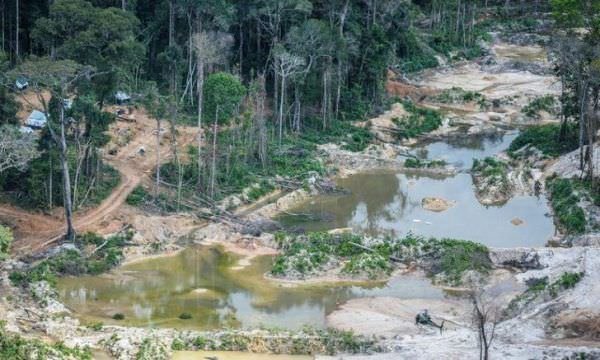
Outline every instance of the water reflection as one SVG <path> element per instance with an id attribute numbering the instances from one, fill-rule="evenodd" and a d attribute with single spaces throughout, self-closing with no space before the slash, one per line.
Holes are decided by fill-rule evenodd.
<path id="1" fill-rule="evenodd" d="M 338 185 L 349 190 L 350 194 L 317 196 L 289 212 L 296 214 L 309 214 L 310 216 L 301 217 L 285 215 L 279 219 L 288 227 L 311 231 L 348 227 L 372 235 L 403 235 L 411 232 L 426 236 L 460 238 L 479 242 L 496 247 L 537 246 L 544 245 L 554 232 L 554 227 L 546 199 L 533 196 L 517 196 L 502 206 L 488 207 L 481 205 L 475 196 L 470 174 L 462 172 L 454 176 L 420 176 L 408 173 L 383 172 L 357 174 L 337 181 Z M 443 159 L 461 169 L 471 168 L 472 159 L 480 159 L 505 150 L 517 134 L 513 133 L 498 137 L 459 140 L 450 143 L 436 142 L 414 150 L 417 155 L 432 159 Z M 450 209 L 438 213 L 425 210 L 420 203 L 424 197 L 438 197 L 455 203 Z M 525 222 L 517 227 L 510 222 L 517 217 Z"/>
<path id="2" fill-rule="evenodd" d="M 142 326 L 168 326 L 183 328 L 205 329 L 227 327 L 251 327 L 264 326 L 296 329 L 306 325 L 324 327 L 326 315 L 350 298 L 373 296 L 392 296 L 402 298 L 441 298 L 445 295 L 440 289 L 432 287 L 428 280 L 410 276 L 394 278 L 387 283 L 357 285 L 346 284 L 292 287 L 265 280 L 263 274 L 270 269 L 272 258 L 267 256 L 254 259 L 251 265 L 241 270 L 235 270 L 237 258 L 217 248 L 192 247 L 173 257 L 154 259 L 126 266 L 108 275 L 60 279 L 58 287 L 61 299 L 87 321 L 101 321 L 105 323 L 115 323 L 110 317 L 117 312 L 125 314 L 125 320 L 119 323 Z M 192 320 L 182 320 L 177 317 L 184 312 L 191 314 Z"/>

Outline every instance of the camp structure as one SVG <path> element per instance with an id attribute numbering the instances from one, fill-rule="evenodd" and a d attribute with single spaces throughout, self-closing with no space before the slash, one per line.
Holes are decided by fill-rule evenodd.
<path id="1" fill-rule="evenodd" d="M 27 119 L 25 123 L 25 125 L 31 128 L 37 129 L 45 127 L 47 123 L 47 119 L 46 115 L 42 112 L 37 110 L 33 110 Z"/>
<path id="2" fill-rule="evenodd" d="M 131 96 L 125 92 L 123 91 L 117 91 L 115 94 L 115 99 L 118 105 L 119 104 L 123 104 L 127 103 L 131 100 Z"/>
<path id="3" fill-rule="evenodd" d="M 29 86 L 28 79 L 24 77 L 20 76 L 15 80 L 15 88 L 20 91 L 24 90 Z"/>

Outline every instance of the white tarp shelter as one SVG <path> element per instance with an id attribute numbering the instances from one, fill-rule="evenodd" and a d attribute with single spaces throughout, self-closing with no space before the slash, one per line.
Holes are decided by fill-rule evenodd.
<path id="1" fill-rule="evenodd" d="M 127 102 L 128 102 L 131 100 L 131 96 L 125 92 L 123 91 L 117 91 L 115 95 L 115 100 L 116 98 L 117 103 L 121 104 Z"/>
<path id="2" fill-rule="evenodd" d="M 29 86 L 28 81 L 25 77 L 18 77 L 15 82 L 15 87 L 19 90 L 23 90 L 27 88 Z"/>

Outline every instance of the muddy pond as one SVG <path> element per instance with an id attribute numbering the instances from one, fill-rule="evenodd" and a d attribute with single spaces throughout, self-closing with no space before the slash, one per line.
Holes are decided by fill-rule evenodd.
<path id="1" fill-rule="evenodd" d="M 62 278 L 59 282 L 58 289 L 60 297 L 70 309 L 81 315 L 82 320 L 89 323 L 97 322 L 141 326 L 158 326 L 195 329 L 270 327 L 298 329 L 305 325 L 321 328 L 325 328 L 325 316 L 335 309 L 337 305 L 353 298 L 372 296 L 389 296 L 404 298 L 440 299 L 445 296 L 443 291 L 432 286 L 426 278 L 411 276 L 396 277 L 385 283 L 310 285 L 293 286 L 265 280 L 263 275 L 270 270 L 273 258 L 269 256 L 257 257 L 246 267 L 240 269 L 237 257 L 216 247 L 193 246 L 174 256 L 152 259 L 124 266 L 110 273 L 99 276 Z M 115 313 L 121 313 L 126 317 L 119 321 L 111 319 Z M 182 313 L 191 314 L 191 319 L 179 319 Z"/>
<path id="2" fill-rule="evenodd" d="M 273 258 L 269 256 L 255 257 L 248 266 L 240 268 L 237 257 L 214 247 L 192 246 L 174 256 L 150 259 L 124 266 L 102 276 L 61 278 L 58 285 L 60 299 L 86 323 L 100 322 L 125 325 L 187 329 L 200 329 L 270 327 L 297 329 L 305 325 L 321 328 L 326 326 L 326 315 L 351 298 L 384 296 L 412 299 L 441 299 L 448 295 L 421 276 L 396 276 L 386 283 L 298 285 L 294 286 L 266 280 L 263 275 L 270 270 Z M 549 211 L 546 199 L 532 196 L 517 196 L 501 207 L 487 207 L 480 205 L 474 195 L 471 176 L 465 171 L 471 167 L 473 159 L 490 156 L 506 149 L 516 134 L 512 133 L 502 136 L 447 143 L 437 142 L 412 150 L 421 158 L 442 159 L 459 169 L 458 175 L 447 177 L 432 177 L 390 172 L 358 174 L 338 181 L 339 185 L 349 190 L 348 194 L 313 198 L 289 212 L 306 214 L 302 216 L 283 216 L 279 219 L 288 227 L 300 227 L 306 230 L 323 230 L 346 227 L 370 234 L 403 234 L 410 232 L 427 236 L 462 238 L 497 247 L 542 246 L 554 232 L 553 219 L 547 215 Z M 438 213 L 426 211 L 421 206 L 422 197 L 442 197 L 455 203 L 449 210 Z M 516 227 L 510 222 L 516 217 L 524 223 Z M 124 320 L 112 320 L 116 313 L 124 314 Z"/>
<path id="3" fill-rule="evenodd" d="M 357 174 L 338 180 L 337 184 L 349 192 L 341 195 L 320 196 L 306 201 L 278 219 L 288 227 L 311 231 L 318 231 L 339 228 L 349 228 L 372 235 L 405 235 L 410 232 L 423 236 L 444 237 L 470 240 L 496 247 L 543 246 L 554 233 L 554 227 L 546 197 L 517 196 L 501 206 L 485 206 L 480 204 L 474 193 L 472 178 L 466 171 L 471 168 L 473 159 L 481 159 L 505 150 L 517 134 L 510 133 L 503 136 L 463 139 L 451 143 L 437 142 L 415 149 L 413 153 L 421 158 L 443 160 L 455 167 L 459 172 L 453 176 L 430 176 L 384 171 Z M 436 197 L 444 199 L 454 204 L 447 210 L 442 212 L 427 211 L 421 206 L 424 197 Z M 510 221 L 517 218 L 524 222 L 514 226 Z"/>

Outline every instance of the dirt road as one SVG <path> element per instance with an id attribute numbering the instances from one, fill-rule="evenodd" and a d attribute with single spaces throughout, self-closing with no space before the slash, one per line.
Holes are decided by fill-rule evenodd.
<path id="1" fill-rule="evenodd" d="M 99 206 L 77 212 L 74 217 L 74 226 L 77 232 L 93 231 L 102 232 L 103 224 L 113 218 L 130 194 L 143 180 L 150 181 L 150 175 L 154 168 L 156 160 L 156 122 L 148 117 L 143 111 L 134 111 L 131 116 L 136 122 L 128 122 L 118 121 L 112 125 L 109 131 L 112 139 L 105 149 L 105 161 L 118 170 L 121 175 L 121 182 L 113 191 Z M 64 235 L 66 228 L 64 217 L 59 211 L 54 215 L 32 212 L 3 203 L 0 207 L 0 218 L 12 226 L 15 233 L 15 240 L 13 244 L 13 253 L 20 256 L 38 252 L 60 239 Z M 161 138 L 160 156 L 162 164 L 170 159 L 172 149 L 170 139 L 171 135 L 166 122 L 161 123 Z M 192 127 L 178 127 L 177 144 L 180 151 L 195 141 L 196 129 Z"/>

